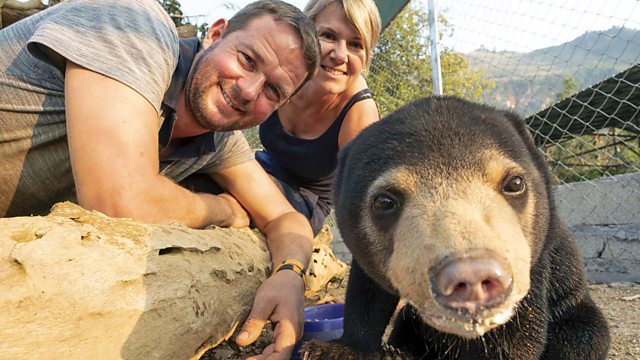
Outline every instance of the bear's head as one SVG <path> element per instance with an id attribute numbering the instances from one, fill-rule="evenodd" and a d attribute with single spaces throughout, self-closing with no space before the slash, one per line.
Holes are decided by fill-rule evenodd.
<path id="1" fill-rule="evenodd" d="M 366 129 L 341 152 L 334 196 L 339 229 L 354 258 L 367 274 L 387 291 L 397 294 L 415 307 L 425 322 L 439 330 L 469 338 L 480 336 L 485 332 L 508 321 L 530 287 L 530 271 L 544 248 L 552 211 L 549 190 L 549 175 L 543 158 L 535 146 L 521 118 L 512 113 L 450 97 L 430 97 L 410 103 Z"/>

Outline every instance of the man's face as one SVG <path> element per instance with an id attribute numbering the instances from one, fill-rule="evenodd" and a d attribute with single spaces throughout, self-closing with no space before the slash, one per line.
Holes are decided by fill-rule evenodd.
<path id="1" fill-rule="evenodd" d="M 216 22 L 208 35 L 212 43 L 196 57 L 185 87 L 185 101 L 195 121 L 203 128 L 214 131 L 224 131 L 249 128 L 262 123 L 269 115 L 286 101 L 307 75 L 300 41 L 292 28 L 286 24 L 275 22 L 271 16 L 265 15 L 251 21 L 245 28 L 221 37 L 227 22 Z"/>

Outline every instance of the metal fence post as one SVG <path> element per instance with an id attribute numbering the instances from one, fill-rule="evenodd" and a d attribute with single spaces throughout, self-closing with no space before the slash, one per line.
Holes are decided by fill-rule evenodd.
<path id="1" fill-rule="evenodd" d="M 437 44 L 438 44 L 437 38 L 438 34 L 436 0 L 428 0 L 429 23 L 430 33 L 431 63 L 432 61 L 432 77 L 433 91 L 434 95 L 442 95 L 443 92 L 441 74 L 441 69 L 439 53 Z"/>

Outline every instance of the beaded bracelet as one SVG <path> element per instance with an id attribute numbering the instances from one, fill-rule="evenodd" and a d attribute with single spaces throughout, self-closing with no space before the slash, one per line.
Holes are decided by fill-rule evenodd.
<path id="1" fill-rule="evenodd" d="M 291 260 L 286 260 L 281 263 L 274 269 L 273 273 L 275 273 L 284 270 L 291 270 L 295 272 L 302 278 L 305 289 L 306 287 L 306 279 L 305 275 L 306 271 L 302 263 L 296 260 L 290 259 Z"/>

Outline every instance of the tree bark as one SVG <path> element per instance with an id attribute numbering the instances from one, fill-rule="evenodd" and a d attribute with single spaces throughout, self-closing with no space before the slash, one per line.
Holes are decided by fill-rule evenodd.
<path id="1" fill-rule="evenodd" d="M 52 213 L 44 217 L 21 217 L 0 219 L 0 328 L 0 353 L 4 359 L 71 359 L 88 358 L 111 359 L 197 359 L 207 350 L 231 335 L 235 326 L 247 316 L 258 287 L 270 272 L 270 257 L 263 236 L 248 229 L 225 229 L 195 230 L 177 225 L 147 225 L 128 219 L 109 218 L 97 212 L 91 212 L 71 203 L 56 204 Z"/>
<path id="2" fill-rule="evenodd" d="M 332 245 L 333 235 L 326 224 L 314 240 L 312 257 L 306 275 L 306 285 L 305 297 L 311 298 L 325 289 L 328 283 L 334 279 L 344 279 L 348 273 L 349 269 L 348 265 L 343 262 L 336 257 L 332 250 Z"/>

